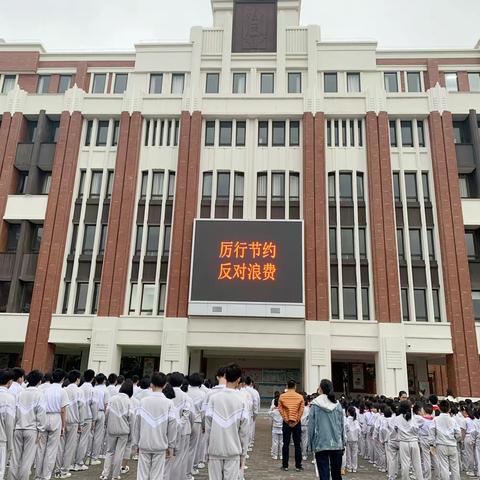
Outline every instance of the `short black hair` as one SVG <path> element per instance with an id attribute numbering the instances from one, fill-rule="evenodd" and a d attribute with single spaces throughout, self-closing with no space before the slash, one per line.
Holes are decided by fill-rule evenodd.
<path id="1" fill-rule="evenodd" d="M 154 387 L 159 388 L 164 388 L 167 382 L 167 378 L 165 374 L 160 372 L 156 372 L 152 374 L 151 379 L 151 383 Z"/>
<path id="2" fill-rule="evenodd" d="M 253 384 L 253 379 L 249 376 L 248 375 L 245 379 L 245 384 L 249 386 Z"/>
<path id="3" fill-rule="evenodd" d="M 173 372 L 169 377 L 169 382 L 174 388 L 177 387 L 181 387 L 185 378 L 183 374 L 179 372 Z"/>
<path id="4" fill-rule="evenodd" d="M 0 385 L 6 385 L 12 380 L 13 380 L 14 375 L 12 370 L 7 368 L 8 369 L 1 369 L 0 372 Z"/>
<path id="5" fill-rule="evenodd" d="M 403 396 L 404 395 L 408 395 L 407 392 L 402 390 L 402 391 L 399 392 L 399 398 Z"/>
<path id="6" fill-rule="evenodd" d="M 423 407 L 424 412 L 428 415 L 432 415 L 433 411 L 433 407 L 432 404 L 428 403 L 425 403 Z"/>
<path id="7" fill-rule="evenodd" d="M 203 381 L 201 375 L 198 373 L 194 373 L 190 375 L 189 375 L 188 379 L 189 383 L 189 385 L 195 387 L 199 387 L 202 385 Z"/>
<path id="8" fill-rule="evenodd" d="M 167 383 L 162 391 L 166 398 L 173 400 L 176 396 L 175 392 L 172 386 L 168 383 Z"/>
<path id="9" fill-rule="evenodd" d="M 444 413 L 449 413 L 451 406 L 450 402 L 448 400 L 444 399 L 445 400 L 441 400 L 438 406 L 439 406 L 441 412 Z"/>
<path id="10" fill-rule="evenodd" d="M 42 383 L 52 382 L 52 372 L 48 372 L 46 373 L 45 373 L 42 379 Z"/>
<path id="11" fill-rule="evenodd" d="M 119 393 L 123 393 L 127 395 L 130 399 L 133 395 L 133 382 L 130 380 L 125 380 L 122 384 L 121 389 L 120 387 Z"/>
<path id="12" fill-rule="evenodd" d="M 66 376 L 66 372 L 62 369 L 55 369 L 52 374 L 52 382 L 55 383 L 62 383 Z"/>
<path id="13" fill-rule="evenodd" d="M 108 377 L 108 383 L 109 385 L 113 385 L 117 382 L 117 378 L 118 378 L 116 374 L 115 373 L 111 373 Z"/>
<path id="14" fill-rule="evenodd" d="M 288 389 L 292 389 L 296 387 L 296 381 L 292 379 L 289 379 L 287 383 L 287 387 Z"/>
<path id="15" fill-rule="evenodd" d="M 106 379 L 106 376 L 102 373 L 100 373 L 96 375 L 95 380 L 97 385 L 101 385 L 105 383 Z"/>
<path id="16" fill-rule="evenodd" d="M 217 370 L 216 377 L 221 378 L 225 377 L 226 369 L 226 367 L 222 366 Z"/>
<path id="17" fill-rule="evenodd" d="M 41 371 L 37 370 L 33 370 L 26 376 L 26 380 L 27 382 L 29 387 L 36 387 L 41 381 L 43 377 L 43 373 Z"/>
<path id="18" fill-rule="evenodd" d="M 95 376 L 95 372 L 93 370 L 89 369 L 87 369 L 84 373 L 83 377 L 85 382 L 91 383 Z"/>
<path id="19" fill-rule="evenodd" d="M 139 376 L 137 375 L 133 375 L 132 377 L 132 381 L 133 383 L 137 383 L 139 380 Z"/>
<path id="20" fill-rule="evenodd" d="M 226 367 L 226 372 L 225 376 L 227 381 L 228 382 L 232 383 L 238 380 L 242 375 L 241 367 L 237 364 L 234 363 L 230 364 Z"/>
<path id="21" fill-rule="evenodd" d="M 16 367 L 14 368 L 13 369 L 13 381 L 18 381 L 21 377 L 25 377 L 25 370 L 21 368 L 17 367 Z"/>
<path id="22" fill-rule="evenodd" d="M 429 396 L 429 402 L 433 405 L 437 405 L 438 403 L 438 396 L 434 394 L 433 394 Z"/>
<path id="23" fill-rule="evenodd" d="M 150 387 L 151 383 L 151 378 L 148 376 L 146 376 L 142 378 L 139 383 L 139 387 L 144 390 L 148 389 Z"/>
<path id="24" fill-rule="evenodd" d="M 81 378 L 81 372 L 78 370 L 71 370 L 68 374 L 68 379 L 69 383 L 75 383 L 77 380 Z"/>
<path id="25" fill-rule="evenodd" d="M 117 385 L 121 385 L 125 381 L 125 377 L 123 375 L 119 375 L 117 378 Z"/>

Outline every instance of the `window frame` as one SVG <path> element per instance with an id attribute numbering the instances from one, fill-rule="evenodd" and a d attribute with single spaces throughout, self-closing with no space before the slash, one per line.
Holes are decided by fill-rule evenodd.
<path id="1" fill-rule="evenodd" d="M 206 72 L 205 81 L 205 95 L 219 94 L 220 90 L 220 73 L 218 72 Z M 211 81 L 212 79 L 216 79 L 214 83 L 212 85 Z M 209 91 L 212 86 L 214 87 L 214 91 Z"/>
<path id="2" fill-rule="evenodd" d="M 387 94 L 390 93 L 399 93 L 400 91 L 399 86 L 398 71 L 385 71 L 383 72 L 384 80 L 384 88 Z M 388 81 L 387 83 L 387 78 L 395 78 L 395 90 L 390 90 L 390 89 L 386 87 L 391 85 Z"/>
<path id="3" fill-rule="evenodd" d="M 129 74 L 124 72 L 119 72 L 114 74 L 114 77 L 111 88 L 112 89 L 111 93 L 117 95 L 124 95 L 128 87 Z M 120 76 L 121 79 L 125 78 L 125 89 L 122 91 L 116 91 L 117 89 L 117 80 Z"/>
<path id="4" fill-rule="evenodd" d="M 149 94 L 152 95 L 159 95 L 163 93 L 164 79 L 164 74 L 162 73 L 150 73 L 149 82 Z M 156 80 L 157 80 L 160 79 L 160 90 L 159 92 L 153 91 L 151 90 L 155 90 L 151 88 L 155 85 L 156 85 Z"/>
<path id="5" fill-rule="evenodd" d="M 261 72 L 260 75 L 260 94 L 263 95 L 271 95 L 275 93 L 275 73 L 273 72 Z M 266 91 L 266 86 L 264 83 L 265 80 L 271 77 L 271 91 Z"/>
<path id="6" fill-rule="evenodd" d="M 287 79 L 287 93 L 290 94 L 302 94 L 302 86 L 303 88 L 302 81 L 302 72 L 298 71 L 291 71 L 293 72 L 288 72 Z M 300 78 L 299 79 L 299 87 L 298 91 L 294 91 L 292 90 L 297 90 L 296 88 L 292 89 L 291 88 L 291 78 L 296 79 Z M 296 82 L 294 79 L 294 85 L 296 86 Z M 295 77 L 292 76 L 297 76 Z"/>
<path id="7" fill-rule="evenodd" d="M 346 80 L 347 92 L 350 93 L 360 93 L 362 92 L 361 83 L 361 73 L 359 72 L 347 72 L 346 75 Z M 349 79 L 351 78 L 358 78 L 358 90 L 351 90 L 350 88 Z"/>
<path id="8" fill-rule="evenodd" d="M 108 87 L 108 73 L 102 72 L 93 72 L 92 75 L 91 85 L 91 89 L 90 93 L 100 95 L 105 94 Z M 96 79 L 103 77 L 104 77 L 103 91 L 94 91 L 96 90 L 95 85 L 96 87 Z"/>
<path id="9" fill-rule="evenodd" d="M 323 75 L 323 89 L 324 93 L 338 93 L 338 72 L 324 72 Z M 335 78 L 335 89 L 333 90 L 327 89 L 327 78 L 331 78 L 331 79 Z"/>
<path id="10" fill-rule="evenodd" d="M 232 94 L 237 95 L 242 95 L 246 94 L 247 90 L 247 72 L 233 72 L 232 77 Z M 236 82 L 236 78 L 240 78 L 241 76 L 244 80 L 244 87 L 243 91 L 236 91 L 236 86 L 237 86 Z"/>
<path id="11" fill-rule="evenodd" d="M 422 85 L 422 72 L 420 71 L 406 71 L 405 74 L 406 78 L 405 79 L 405 83 L 406 89 L 408 93 L 422 93 L 423 90 Z M 410 89 L 410 77 L 414 75 L 416 75 L 418 80 L 418 90 L 412 89 Z"/>
<path id="12" fill-rule="evenodd" d="M 218 143 L 219 147 L 230 147 L 232 146 L 233 136 L 233 121 L 229 120 L 227 121 L 222 119 L 219 123 L 219 132 Z M 229 133 L 227 140 L 222 139 L 222 131 L 225 132 Z"/>

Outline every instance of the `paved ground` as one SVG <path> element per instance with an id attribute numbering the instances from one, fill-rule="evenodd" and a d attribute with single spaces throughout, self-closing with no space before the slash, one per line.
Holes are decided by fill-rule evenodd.
<path id="1" fill-rule="evenodd" d="M 265 417 L 257 419 L 257 435 L 255 449 L 247 463 L 248 468 L 245 473 L 245 480 L 293 480 L 297 479 L 308 480 L 315 480 L 315 470 L 310 458 L 307 462 L 304 462 L 305 472 L 299 473 L 295 472 L 293 458 L 289 465 L 294 471 L 287 472 L 280 471 L 280 462 L 272 459 L 270 455 L 271 441 L 271 431 L 270 420 Z M 347 480 L 386 480 L 386 476 L 361 460 L 359 466 L 359 471 L 355 474 L 349 474 L 344 478 Z M 101 472 L 101 467 L 91 467 L 90 471 L 83 473 L 74 473 L 71 480 L 97 480 Z M 122 480 L 135 480 L 136 476 L 136 462 L 131 462 L 131 470 L 129 474 L 122 476 Z M 205 468 L 199 475 L 195 476 L 195 480 L 208 480 L 208 473 Z"/>

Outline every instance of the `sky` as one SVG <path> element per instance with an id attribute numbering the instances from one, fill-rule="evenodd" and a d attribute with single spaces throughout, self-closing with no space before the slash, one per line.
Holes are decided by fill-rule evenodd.
<path id="1" fill-rule="evenodd" d="M 12 2 L 0 1 L 0 37 L 7 41 L 34 41 L 42 43 L 48 51 L 92 51 L 133 50 L 135 43 L 146 41 L 188 40 L 190 27 L 194 25 L 211 26 L 212 22 L 210 0 L 19 0 Z M 380 48 L 473 48 L 480 38 L 480 0 L 302 0 L 301 25 L 320 24 L 323 40 L 377 40 Z"/>

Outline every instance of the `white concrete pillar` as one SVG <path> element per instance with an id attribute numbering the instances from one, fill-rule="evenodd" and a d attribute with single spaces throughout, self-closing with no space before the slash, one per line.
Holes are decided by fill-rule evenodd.
<path id="1" fill-rule="evenodd" d="M 160 371 L 167 374 L 168 373 L 176 371 L 184 373 L 188 373 L 188 349 L 187 344 L 188 322 L 188 318 L 165 318 L 163 325 L 162 344 L 160 362 Z"/>
<path id="2" fill-rule="evenodd" d="M 101 372 L 108 376 L 109 373 L 118 373 L 120 368 L 121 353 L 121 349 L 117 344 L 117 323 L 119 319 L 116 317 L 94 317 L 92 321 L 92 333 L 90 350 L 88 363 L 88 367 L 96 371 L 94 372 Z"/>
<path id="3" fill-rule="evenodd" d="M 329 322 L 319 321 L 305 321 L 305 356 L 304 387 L 307 393 L 313 393 L 317 391 L 321 379 L 326 378 L 331 379 L 331 350 L 330 327 Z"/>
<path id="4" fill-rule="evenodd" d="M 382 394 L 391 397 L 397 396 L 400 390 L 408 391 L 408 380 L 405 341 L 402 323 L 395 324 L 379 323 L 378 328 L 379 350 L 375 357 L 377 394 Z"/>
<path id="5" fill-rule="evenodd" d="M 205 373 L 206 375 L 206 372 L 200 372 L 201 364 L 201 350 L 195 349 L 191 350 L 190 349 L 189 364 L 189 374 L 192 373 Z"/>

